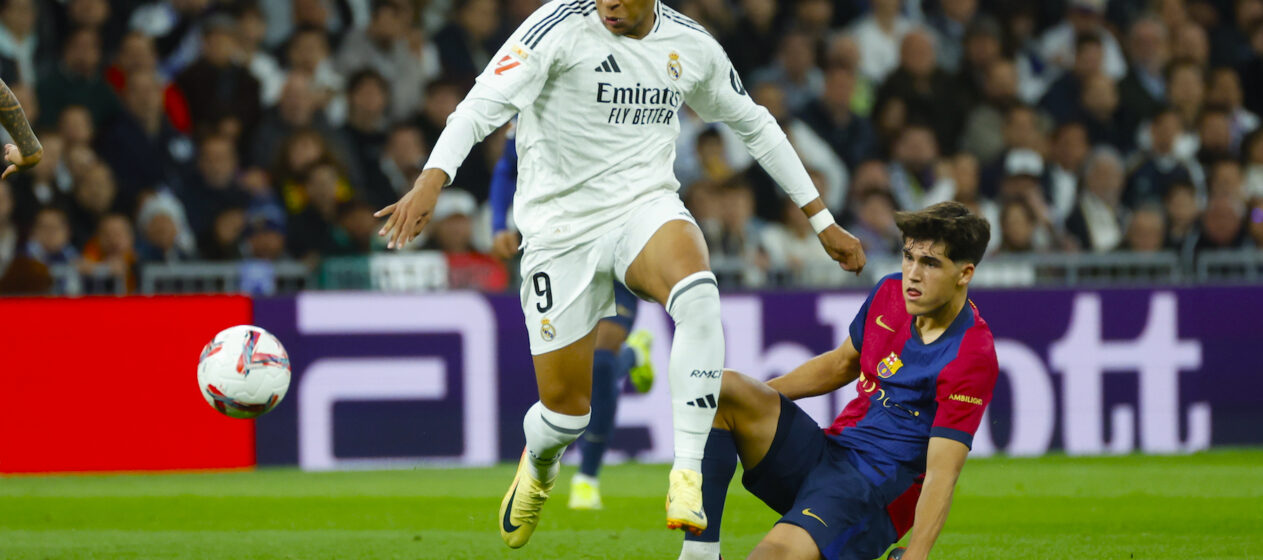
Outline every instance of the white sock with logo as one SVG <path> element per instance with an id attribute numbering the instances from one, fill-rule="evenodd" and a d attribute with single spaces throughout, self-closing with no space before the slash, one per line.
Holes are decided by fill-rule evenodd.
<path id="1" fill-rule="evenodd" d="M 686 541 L 683 544 L 681 552 L 678 560 L 719 560 L 720 556 L 720 542 Z"/>
<path id="2" fill-rule="evenodd" d="M 526 446 L 532 476 L 538 480 L 546 482 L 555 478 L 559 469 L 560 458 L 566 447 L 581 435 L 589 422 L 590 412 L 580 416 L 562 414 L 548 409 L 538 400 L 527 412 L 524 418 L 523 425 L 526 438 Z"/>
<path id="3" fill-rule="evenodd" d="M 715 277 L 710 271 L 689 275 L 674 286 L 666 303 L 666 310 L 674 320 L 676 327 L 672 344 L 668 373 L 672 403 L 675 459 L 674 468 L 701 472 L 701 461 L 718 403 L 725 349 L 725 344 L 720 315 L 719 294 Z"/>

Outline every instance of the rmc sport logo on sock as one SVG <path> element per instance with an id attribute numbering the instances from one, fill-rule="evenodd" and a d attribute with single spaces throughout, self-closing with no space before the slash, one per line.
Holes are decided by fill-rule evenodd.
<path id="1" fill-rule="evenodd" d="M 715 370 L 698 370 L 696 369 L 691 371 L 690 377 L 695 378 L 703 378 L 715 379 L 720 378 L 722 374 L 722 370 L 717 369 Z"/>

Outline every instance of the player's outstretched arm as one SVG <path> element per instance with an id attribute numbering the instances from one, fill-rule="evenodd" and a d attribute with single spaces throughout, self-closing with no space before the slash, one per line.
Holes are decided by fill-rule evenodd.
<path id="1" fill-rule="evenodd" d="M 926 476 L 917 505 L 909 546 L 902 556 L 902 560 L 922 560 L 927 558 L 944 525 L 948 515 L 955 487 L 969 450 L 965 444 L 952 439 L 941 437 L 931 437 L 928 443 Z"/>
<path id="2" fill-rule="evenodd" d="M 849 337 L 837 348 L 817 356 L 786 374 L 768 381 L 768 385 L 785 396 L 793 400 L 829 393 L 857 379 L 860 372 L 860 354 Z"/>
<path id="3" fill-rule="evenodd" d="M 0 80 L 0 123 L 8 132 L 15 142 L 5 146 L 4 158 L 9 164 L 0 175 L 0 179 L 6 178 L 14 172 L 27 169 L 39 163 L 42 158 L 43 152 L 42 146 L 32 130 L 24 111 L 16 97 L 6 83 Z"/>
<path id="4" fill-rule="evenodd" d="M 406 245 L 420 233 L 432 217 L 439 193 L 450 180 L 446 172 L 438 168 L 430 168 L 423 171 L 414 183 L 414 187 L 397 202 L 378 211 L 374 216 L 379 218 L 388 217 L 386 223 L 378 234 L 389 239 L 387 248 L 401 248 Z"/>

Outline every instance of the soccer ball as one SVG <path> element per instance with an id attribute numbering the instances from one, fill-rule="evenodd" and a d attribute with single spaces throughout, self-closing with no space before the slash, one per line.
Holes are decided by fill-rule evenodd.
<path id="1" fill-rule="evenodd" d="M 205 400 L 219 412 L 234 418 L 253 418 L 268 412 L 278 404 L 286 394 L 291 378 L 289 357 L 278 339 L 264 329 L 250 325 L 239 325 L 221 331 L 204 347 L 199 360 L 197 376 L 199 387 Z"/>

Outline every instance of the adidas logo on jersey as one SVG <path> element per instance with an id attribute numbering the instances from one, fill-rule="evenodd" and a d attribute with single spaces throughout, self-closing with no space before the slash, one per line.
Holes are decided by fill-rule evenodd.
<path id="1" fill-rule="evenodd" d="M 595 72 L 606 72 L 621 73 L 621 69 L 611 53 L 599 66 L 595 68 Z"/>

